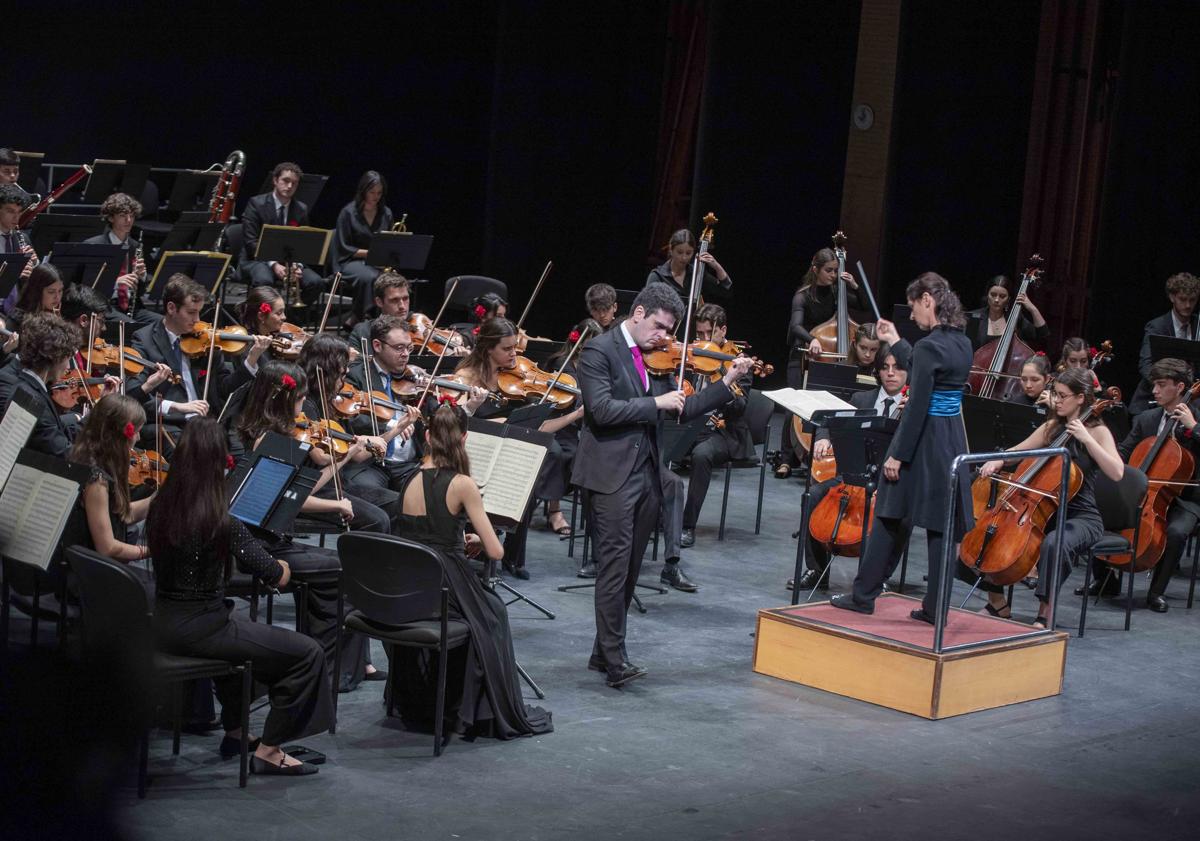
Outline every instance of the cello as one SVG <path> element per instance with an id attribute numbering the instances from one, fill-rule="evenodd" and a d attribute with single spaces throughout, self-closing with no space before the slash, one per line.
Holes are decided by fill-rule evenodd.
<path id="1" fill-rule="evenodd" d="M 1020 387 L 1019 378 L 1021 370 L 1027 360 L 1034 355 L 1034 351 L 1016 335 L 1022 307 L 1014 301 L 1027 292 L 1041 280 L 1044 259 L 1036 252 L 1029 259 L 1018 290 L 1006 321 L 1004 332 L 998 337 L 986 343 L 975 352 L 972 363 L 972 372 L 968 379 L 968 385 L 972 393 L 981 397 L 1007 400 L 1019 392 Z"/>

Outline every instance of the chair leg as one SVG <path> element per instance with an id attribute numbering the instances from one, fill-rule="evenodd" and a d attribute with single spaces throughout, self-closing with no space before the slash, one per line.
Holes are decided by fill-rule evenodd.
<path id="1" fill-rule="evenodd" d="M 1131 555 L 1129 564 L 1126 607 L 1125 614 L 1124 630 L 1129 632 L 1131 625 L 1131 616 L 1133 601 L 1134 580 L 1136 576 L 1134 569 L 1134 557 Z"/>
<path id="2" fill-rule="evenodd" d="M 1193 539 L 1193 550 L 1191 555 L 1192 563 L 1188 594 L 1187 609 L 1191 609 L 1193 605 L 1197 576 L 1197 564 L 1200 559 L 1200 540 Z M 7 632 L 7 615 L 4 620 L 5 628 Z M 7 604 L 4 609 L 7 611 Z"/>
<path id="3" fill-rule="evenodd" d="M 251 622 L 257 622 L 259 609 L 259 579 L 255 578 L 252 580 L 250 605 L 249 610 Z"/>
<path id="4" fill-rule="evenodd" d="M 724 476 L 724 484 L 721 513 L 719 527 L 718 540 L 722 542 L 725 538 L 725 528 L 728 497 L 731 475 L 731 464 L 726 462 Z"/>
<path id="5" fill-rule="evenodd" d="M 767 467 L 766 457 L 761 460 L 760 469 L 760 478 L 758 492 L 756 517 L 755 526 L 755 535 L 761 534 L 761 526 L 766 473 Z"/>
<path id="6" fill-rule="evenodd" d="M 180 751 L 180 744 L 182 720 L 182 696 L 187 683 L 179 683 L 169 687 L 169 692 L 171 700 L 172 740 L 172 753 L 177 756 Z"/>
<path id="7" fill-rule="evenodd" d="M 0 647 L 6 650 L 8 642 L 9 632 L 11 594 L 10 580 L 7 567 L 4 571 L 3 581 L 0 585 Z M 1193 587 L 1195 577 L 1193 572 Z"/>
<path id="8" fill-rule="evenodd" d="M 139 755 L 137 789 L 139 799 L 144 799 L 146 795 L 146 791 L 148 774 L 148 747 L 150 735 L 150 730 L 148 726 L 144 726 L 140 735 Z"/>
<path id="9" fill-rule="evenodd" d="M 331 726 L 329 731 L 332 735 L 336 733 L 340 682 L 342 650 L 342 636 L 344 628 L 344 598 L 341 583 L 341 577 L 339 573 L 339 581 L 337 597 L 337 619 L 335 641 L 334 671 L 331 677 L 332 701 L 333 712 Z"/>
<path id="10" fill-rule="evenodd" d="M 59 604 L 59 615 L 57 625 L 57 642 L 60 652 L 66 650 L 67 620 L 67 604 L 68 592 L 67 583 L 69 572 L 69 565 L 62 562 L 60 571 L 61 575 L 56 593 Z"/>
<path id="11" fill-rule="evenodd" d="M 268 592 L 266 599 L 266 623 L 268 626 L 273 625 L 273 593 Z"/>
<path id="12" fill-rule="evenodd" d="M 1088 593 L 1091 583 L 1093 560 L 1094 557 L 1089 549 L 1085 571 L 1085 576 L 1083 584 L 1083 593 L 1081 607 L 1080 622 L 1078 632 L 1080 638 L 1084 637 L 1088 597 Z"/>
<path id="13" fill-rule="evenodd" d="M 448 588 L 443 587 L 442 592 L 440 626 L 439 660 L 435 714 L 435 735 L 434 756 L 440 756 L 442 752 L 442 742 L 445 695 L 446 671 L 448 664 L 448 621 L 447 617 L 448 609 Z"/>
<path id="14" fill-rule="evenodd" d="M 239 787 L 244 788 L 247 784 L 248 773 L 249 727 L 249 716 L 252 699 L 253 670 L 252 661 L 245 661 L 242 671 L 241 728 Z"/>

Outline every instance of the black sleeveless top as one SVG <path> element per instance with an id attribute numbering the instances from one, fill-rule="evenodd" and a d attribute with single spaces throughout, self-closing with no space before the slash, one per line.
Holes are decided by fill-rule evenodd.
<path id="1" fill-rule="evenodd" d="M 1083 516 L 1099 519 L 1100 515 L 1096 501 L 1094 486 L 1098 466 L 1083 443 L 1071 436 L 1066 446 L 1074 462 L 1079 469 L 1083 478 L 1079 490 L 1069 502 L 1067 509 L 1068 518 Z"/>
<path id="2" fill-rule="evenodd" d="M 451 514 L 445 504 L 449 485 L 458 474 L 452 470 L 441 468 L 422 468 L 413 475 L 421 477 L 426 511 L 425 515 L 414 515 L 402 513 L 396 514 L 397 532 L 407 538 L 453 554 L 463 555 L 465 551 L 464 536 L 467 515 L 465 509 L 457 515 Z M 403 493 L 407 491 L 407 483 L 401 495 L 401 508 L 403 504 Z"/>

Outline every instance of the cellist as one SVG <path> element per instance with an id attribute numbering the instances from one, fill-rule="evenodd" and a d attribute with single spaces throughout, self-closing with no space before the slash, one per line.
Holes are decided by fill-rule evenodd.
<path id="1" fill-rule="evenodd" d="M 1122 458 L 1127 461 L 1142 439 L 1156 437 L 1170 420 L 1178 421 L 1173 435 L 1181 446 L 1193 453 L 1196 465 L 1200 466 L 1200 434 L 1196 431 L 1198 407 L 1196 403 L 1188 404 L 1187 399 L 1193 380 L 1192 367 L 1182 359 L 1165 358 L 1151 365 L 1148 378 L 1152 384 L 1152 393 L 1158 407 L 1135 415 L 1131 430 L 1117 448 Z M 1200 496 L 1195 488 L 1187 488 L 1168 507 L 1164 552 L 1154 569 L 1147 600 L 1147 607 L 1156 612 L 1165 612 L 1169 609 L 1164 593 L 1184 551 L 1188 538 L 1200 521 Z M 1188 481 L 1195 484 L 1200 477 L 1200 469 L 1195 469 Z M 1116 593 L 1120 590 L 1119 572 L 1116 581 Z M 1101 580 L 1097 577 L 1095 586 L 1099 589 Z"/>

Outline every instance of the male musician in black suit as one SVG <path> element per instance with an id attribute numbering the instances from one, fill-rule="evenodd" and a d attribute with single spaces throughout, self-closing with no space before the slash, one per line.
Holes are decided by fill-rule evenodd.
<path id="1" fill-rule="evenodd" d="M 1197 418 L 1200 414 L 1200 403 L 1187 401 L 1194 376 L 1190 364 L 1180 359 L 1164 358 L 1153 364 L 1147 372 L 1157 406 L 1134 417 L 1131 431 L 1117 446 L 1122 459 L 1127 462 L 1138 444 L 1145 439 L 1157 437 L 1167 424 L 1176 421 L 1173 437 L 1187 451 L 1192 453 L 1196 464 L 1200 467 L 1200 431 L 1197 427 Z M 1163 613 L 1169 609 L 1164 593 L 1180 561 L 1189 538 L 1200 521 L 1200 494 L 1194 486 L 1185 489 L 1170 505 L 1167 514 L 1164 552 L 1154 569 L 1146 604 L 1153 611 Z M 1103 590 L 1104 594 L 1116 595 L 1120 593 L 1120 573 L 1105 587 L 1106 575 L 1101 564 L 1097 563 L 1093 595 Z M 1195 484 L 1200 478 L 1200 468 L 1194 468 L 1192 476 L 1184 480 Z"/>
<path id="2" fill-rule="evenodd" d="M 396 316 L 406 323 L 409 316 L 411 300 L 410 281 L 398 272 L 388 270 L 380 273 L 376 278 L 373 285 L 374 304 L 376 317 L 384 315 Z M 363 340 L 371 341 L 372 321 L 366 320 L 355 325 L 351 332 L 349 342 L 352 348 L 361 351 L 361 344 Z"/>
<path id="3" fill-rule="evenodd" d="M 80 341 L 78 328 L 63 321 L 53 313 L 38 313 L 27 316 L 22 325 L 20 352 L 21 363 L 13 393 L 23 392 L 33 397 L 38 407 L 38 417 L 26 446 L 43 453 L 65 458 L 72 444 L 72 431 L 63 423 L 49 390 L 50 385 L 65 375 Z M 9 409 L 6 401 L 0 414 Z"/>
<path id="4" fill-rule="evenodd" d="M 21 205 L 22 209 L 31 203 L 33 198 L 18 182 L 20 175 L 20 156 L 8 148 L 0 148 L 0 186 L 10 185 L 18 191 L 21 198 Z"/>
<path id="5" fill-rule="evenodd" d="M 1172 304 L 1172 310 L 1146 323 L 1139 355 L 1138 368 L 1141 379 L 1129 404 L 1130 413 L 1135 414 L 1151 409 L 1155 404 L 1152 394 L 1152 383 L 1149 376 L 1152 359 L 1150 341 L 1150 335 L 1172 336 L 1193 341 L 1200 340 L 1200 320 L 1196 308 L 1200 293 L 1200 279 L 1187 272 L 1171 275 L 1166 282 L 1166 292 Z"/>
<path id="6" fill-rule="evenodd" d="M 287 274 L 285 264 L 272 261 L 260 261 L 255 258 L 262 226 L 267 224 L 297 226 L 308 226 L 308 207 L 294 197 L 303 173 L 297 163 L 285 162 L 276 165 L 273 171 L 273 192 L 252 196 L 242 213 L 244 253 L 240 268 L 242 279 L 250 286 L 271 285 L 276 286 L 283 283 Z M 297 264 L 292 267 L 294 279 L 299 281 L 301 300 L 309 305 L 316 300 L 325 284 L 321 277 L 313 268 Z"/>
<path id="7" fill-rule="evenodd" d="M 751 367 L 749 358 L 734 360 L 722 382 L 688 398 L 666 378 L 649 378 L 641 355 L 669 335 L 685 311 L 678 295 L 665 284 L 654 283 L 641 290 L 629 315 L 619 326 L 586 344 L 580 353 L 577 373 L 586 410 L 571 482 L 590 492 L 591 518 L 598 569 L 595 594 L 597 633 L 588 667 L 606 673 L 607 685 L 617 687 L 646 674 L 646 670 L 629 662 L 624 646 L 626 617 L 649 538 L 660 509 L 660 427 L 664 422 L 688 421 L 730 402 L 738 393 L 737 381 Z"/>
<path id="8" fill-rule="evenodd" d="M 128 316 L 139 327 L 155 323 L 161 319 L 160 315 L 143 307 L 137 307 L 135 302 L 139 300 L 146 274 L 144 259 L 139 259 L 138 252 L 142 243 L 131 235 L 134 222 L 142 213 L 142 205 L 132 197 L 123 193 L 113 193 L 101 204 L 100 214 L 109 226 L 106 232 L 84 240 L 86 244 L 120 245 L 123 249 L 122 265 L 117 268 L 118 275 L 114 287 L 112 306 L 109 315 L 110 320 Z"/>
<path id="9" fill-rule="evenodd" d="M 585 295 L 586 303 L 590 316 L 607 332 L 617 320 L 618 299 L 614 287 L 606 283 L 596 283 L 587 289 Z"/>
<path id="10" fill-rule="evenodd" d="M 874 368 L 879 387 L 853 393 L 848 402 L 858 409 L 873 408 L 877 414 L 895 418 L 903 405 L 903 391 L 907 381 L 907 370 L 901 366 L 885 344 L 876 355 Z M 822 590 L 828 590 L 829 578 L 826 572 L 831 559 L 828 548 L 812 539 L 810 534 L 802 537 L 808 541 L 806 556 L 806 571 L 800 580 L 799 588 L 810 590 L 817 586 Z M 812 485 L 810 489 L 810 513 L 822 501 L 830 489 L 839 483 L 839 478 L 835 477 L 826 481 Z M 814 460 L 833 454 L 827 429 L 820 429 L 814 435 L 813 452 Z M 789 578 L 788 589 L 792 589 L 793 583 Z"/>

